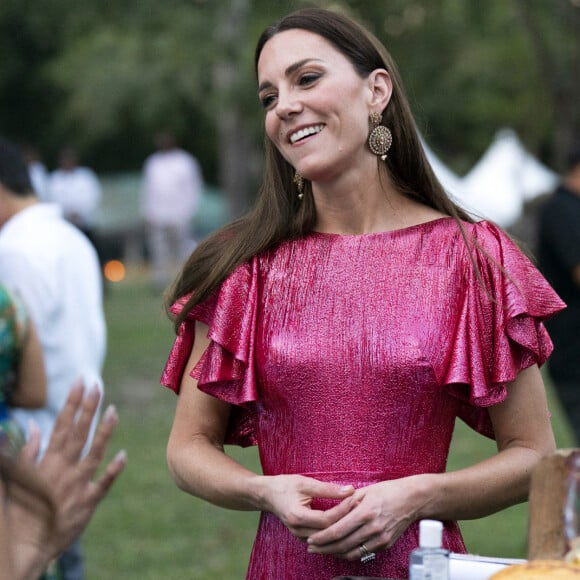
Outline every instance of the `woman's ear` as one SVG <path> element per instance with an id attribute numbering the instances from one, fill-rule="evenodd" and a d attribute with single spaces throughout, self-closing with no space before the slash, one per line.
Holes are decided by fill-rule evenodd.
<path id="1" fill-rule="evenodd" d="M 391 78 L 388 72 L 384 69 L 376 69 L 371 72 L 368 78 L 369 86 L 371 93 L 371 99 L 369 103 L 370 106 L 381 111 L 385 109 L 390 100 L 392 94 L 393 86 Z"/>

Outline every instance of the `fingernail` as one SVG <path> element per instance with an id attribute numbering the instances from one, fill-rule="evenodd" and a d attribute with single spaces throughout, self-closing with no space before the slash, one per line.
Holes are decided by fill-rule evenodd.
<path id="1" fill-rule="evenodd" d="M 353 490 L 355 488 L 351 485 L 345 485 L 340 488 L 340 491 L 345 493 Z"/>
<path id="2" fill-rule="evenodd" d="M 103 420 L 106 422 L 116 421 L 118 417 L 115 405 L 109 405 L 106 410 L 103 416 Z"/>
<path id="3" fill-rule="evenodd" d="M 91 388 L 89 392 L 89 395 L 91 399 L 96 400 L 100 398 L 100 390 L 97 384 L 94 384 Z"/>
<path id="4" fill-rule="evenodd" d="M 127 454 L 125 450 L 122 450 L 118 452 L 114 458 L 115 463 L 120 464 L 125 464 L 127 460 Z"/>
<path id="5" fill-rule="evenodd" d="M 77 378 L 71 386 L 70 391 L 71 392 L 82 392 L 85 388 L 84 384 L 80 378 Z"/>
<path id="6" fill-rule="evenodd" d="M 310 538 L 308 538 L 307 541 L 308 544 L 313 544 L 313 540 Z"/>

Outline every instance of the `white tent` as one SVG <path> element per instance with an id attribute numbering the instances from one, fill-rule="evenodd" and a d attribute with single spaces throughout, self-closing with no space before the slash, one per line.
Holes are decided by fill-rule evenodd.
<path id="1" fill-rule="evenodd" d="M 436 155 L 421 137 L 422 144 L 428 160 L 436 176 L 452 200 L 469 213 L 474 219 L 487 218 L 491 219 L 501 225 L 505 225 L 506 220 L 504 216 L 494 209 L 497 201 L 481 194 L 470 192 L 468 185 L 464 183 L 464 178 L 460 177 L 445 165 Z M 510 208 L 504 207 L 504 211 L 515 212 L 519 215 L 521 209 L 519 205 L 515 208 Z M 501 200 L 502 206 L 505 206 L 505 201 Z"/>
<path id="2" fill-rule="evenodd" d="M 459 201 L 465 207 L 482 217 L 490 219 L 505 227 L 512 225 L 521 215 L 524 203 L 554 188 L 557 181 L 557 175 L 543 165 L 527 152 L 514 132 L 505 129 L 498 132 L 493 142 L 478 162 L 462 180 L 463 194 Z"/>
<path id="3" fill-rule="evenodd" d="M 426 144 L 425 140 L 421 136 L 421 141 L 427 158 L 436 176 L 448 194 L 452 197 L 454 201 L 460 204 L 461 202 L 461 198 L 465 196 L 463 192 L 464 188 L 461 178 L 445 165 L 436 155 L 430 147 Z"/>

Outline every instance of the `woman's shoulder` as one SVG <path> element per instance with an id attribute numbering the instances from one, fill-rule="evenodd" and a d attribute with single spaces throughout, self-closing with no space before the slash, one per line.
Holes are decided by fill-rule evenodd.
<path id="1" fill-rule="evenodd" d="M 502 228 L 491 222 L 481 221 L 468 226 L 467 230 L 474 240 L 469 246 L 468 258 L 471 265 L 466 267 L 470 283 L 479 288 L 483 284 L 488 292 L 499 298 L 497 292 L 501 289 L 501 296 L 505 296 L 511 308 L 519 312 L 543 313 L 541 319 L 546 318 L 565 306 L 534 263 L 511 237 Z"/>
<path id="2" fill-rule="evenodd" d="M 498 225 L 493 222 L 486 220 L 481 220 L 473 222 L 463 222 L 465 229 L 469 231 L 481 241 L 491 243 L 506 239 L 510 239 L 508 233 Z"/>
<path id="3" fill-rule="evenodd" d="M 516 239 L 511 237 L 507 232 L 498 225 L 492 222 L 486 220 L 482 220 L 464 225 L 470 249 L 483 257 L 491 258 L 495 261 L 501 263 L 512 260 L 522 260 L 528 263 L 529 259 L 519 245 Z"/>

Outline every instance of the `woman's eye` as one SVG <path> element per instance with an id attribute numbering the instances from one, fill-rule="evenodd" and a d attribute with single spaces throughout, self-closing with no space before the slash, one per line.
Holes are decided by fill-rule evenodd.
<path id="1" fill-rule="evenodd" d="M 299 84 L 302 85 L 307 85 L 311 84 L 320 78 L 321 75 L 317 73 L 307 73 L 302 75 L 299 79 Z"/>
<path id="2" fill-rule="evenodd" d="M 272 105 L 275 99 L 275 95 L 266 95 L 260 98 L 263 107 L 267 109 L 268 108 Z"/>

